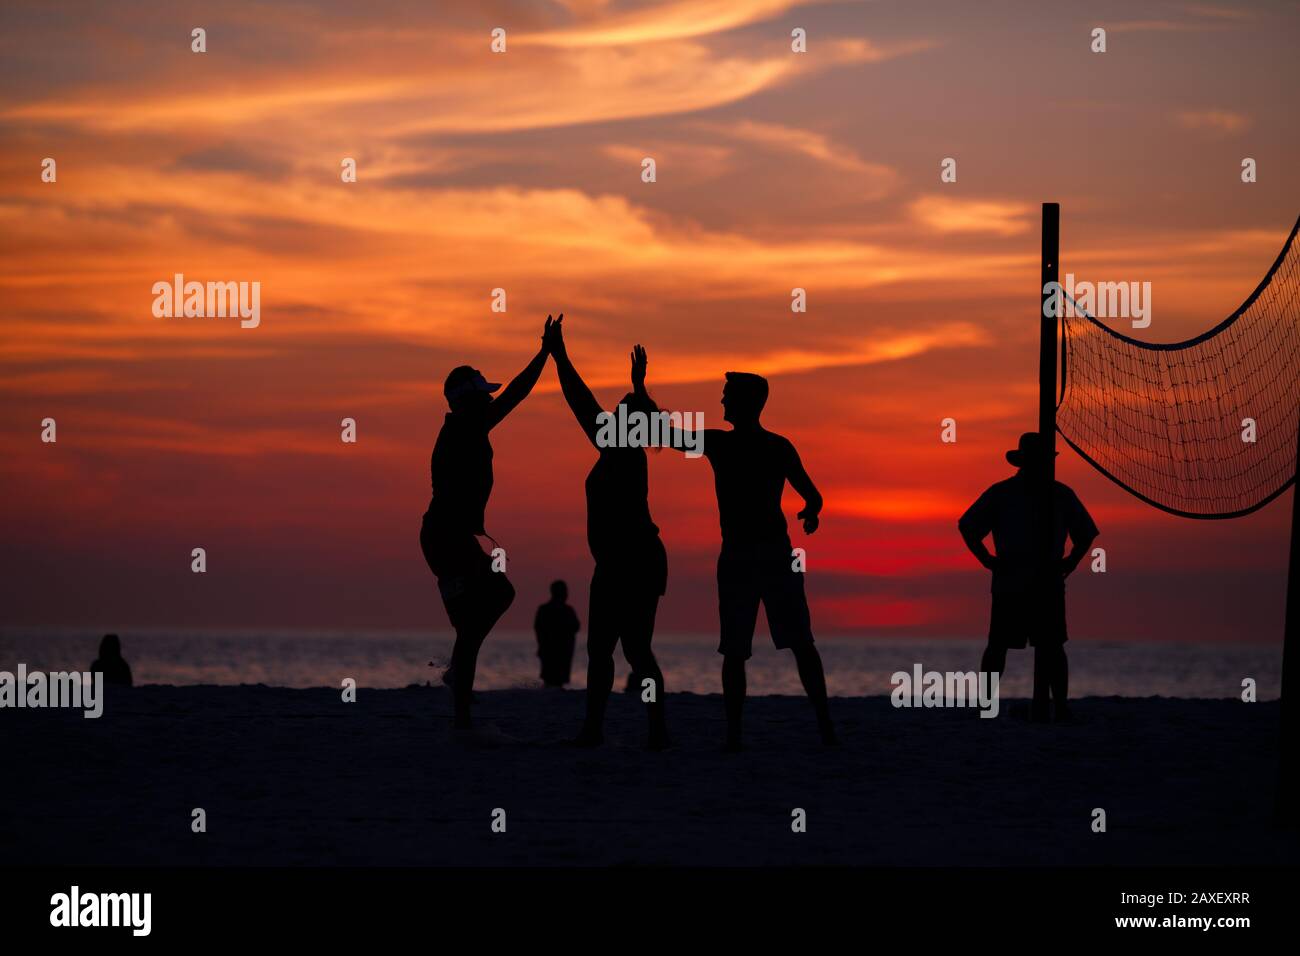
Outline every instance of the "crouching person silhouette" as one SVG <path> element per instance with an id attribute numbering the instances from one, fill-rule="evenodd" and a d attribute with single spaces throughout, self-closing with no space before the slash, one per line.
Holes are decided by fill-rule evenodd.
<path id="1" fill-rule="evenodd" d="M 545 364 L 551 317 L 546 317 L 542 347 L 525 368 L 494 399 L 491 394 L 502 386 L 487 381 L 480 371 L 464 364 L 449 372 L 443 391 L 450 408 L 433 448 L 430 462 L 432 497 L 421 524 L 420 542 L 424 557 L 434 575 L 455 636 L 450 669 L 444 680 L 452 686 L 457 731 L 472 729 L 471 704 L 478 652 L 485 638 L 514 599 L 515 591 L 503 572 L 493 571 L 493 560 L 476 539 L 485 535 L 485 511 L 493 486 L 493 452 L 488 434 L 531 392 Z"/>
<path id="2" fill-rule="evenodd" d="M 721 401 L 730 430 L 708 429 L 693 439 L 703 439 L 702 452 L 713 468 L 723 544 L 717 566 L 723 689 L 727 724 L 725 750 L 733 752 L 741 750 L 743 709 L 746 692 L 746 662 L 751 655 L 759 603 L 763 605 L 775 647 L 792 650 L 803 687 L 812 703 L 822 740 L 830 746 L 837 742 L 830 715 L 823 665 L 813 639 L 803 573 L 794 569 L 791 544 L 781 498 L 787 481 L 804 500 L 804 509 L 797 514 L 807 535 L 816 532 L 823 501 L 789 439 L 764 429 L 758 420 L 769 395 L 768 380 L 756 374 L 727 371 Z M 673 447 L 688 447 L 678 429 L 673 429 Z"/>
<path id="3" fill-rule="evenodd" d="M 957 526 L 969 550 L 992 574 L 992 604 L 988 643 L 982 657 L 981 671 L 1000 674 L 1005 669 L 1007 649 L 1024 649 L 1027 643 L 1035 648 L 1032 719 L 1046 721 L 1051 707 L 1057 721 L 1068 721 L 1068 663 L 1064 647 L 1067 637 L 1065 602 L 1065 580 L 1080 564 L 1100 532 L 1073 490 L 1057 480 L 1053 488 L 1051 554 L 1055 565 L 1043 575 L 1035 490 L 1048 460 L 1046 445 L 1038 433 L 1024 433 L 1016 449 L 1006 452 L 1007 461 L 1019 469 L 1015 475 L 988 488 L 962 516 Z M 995 553 L 989 553 L 983 539 L 992 534 Z M 1072 544 L 1070 553 L 1062 558 L 1067 534 Z"/>

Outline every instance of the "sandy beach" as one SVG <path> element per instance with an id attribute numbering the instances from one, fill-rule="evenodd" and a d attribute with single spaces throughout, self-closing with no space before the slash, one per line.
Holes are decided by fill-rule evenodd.
<path id="1" fill-rule="evenodd" d="M 998 864 L 1296 864 L 1298 841 L 1268 828 L 1278 705 L 1205 700 L 1089 698 L 1077 702 L 1077 726 L 1039 726 L 1018 719 L 1014 700 L 995 721 L 961 710 L 895 710 L 884 697 L 834 700 L 844 745 L 831 751 L 817 745 L 807 702 L 797 697 L 754 697 L 747 710 L 748 751 L 737 756 L 720 754 L 722 710 L 718 696 L 670 695 L 669 716 L 677 745 L 667 753 L 645 752 L 640 703 L 620 694 L 611 703 L 606 748 L 587 752 L 565 745 L 581 718 L 581 693 L 525 690 L 480 693 L 480 718 L 510 740 L 495 749 L 466 748 L 450 735 L 450 702 L 445 689 L 359 690 L 357 703 L 344 704 L 335 690 L 294 690 L 260 686 L 144 687 L 109 695 L 103 718 L 87 721 L 76 711 L 6 711 L 0 715 L 9 766 L 0 828 L 2 864 L 388 865 L 783 864 L 987 865 Z M 191 833 L 191 810 L 206 810 L 207 833 Z M 793 809 L 807 811 L 807 833 L 791 832 Z M 1092 832 L 1092 810 L 1107 813 L 1107 833 Z M 506 833 L 491 831 L 496 808 L 506 811 Z"/>

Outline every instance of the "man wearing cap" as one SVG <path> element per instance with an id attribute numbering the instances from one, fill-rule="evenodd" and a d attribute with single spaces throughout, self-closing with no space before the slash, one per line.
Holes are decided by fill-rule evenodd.
<path id="1" fill-rule="evenodd" d="M 1077 568 L 1100 532 L 1073 490 L 1059 481 L 1053 484 L 1051 555 L 1059 564 L 1043 575 L 1037 489 L 1048 460 L 1046 444 L 1038 433 L 1025 433 L 1005 458 L 1019 469 L 1015 475 L 988 488 L 960 518 L 958 528 L 968 548 L 983 565 L 992 571 L 992 607 L 988 644 L 982 656 L 981 670 L 1000 674 L 1005 666 L 1007 649 L 1035 648 L 1034 687 L 1031 717 L 1046 721 L 1052 703 L 1057 721 L 1068 720 L 1068 665 L 1064 647 L 1067 637 L 1065 606 L 1065 578 Z M 991 533 L 996 553 L 990 553 L 983 541 Z M 1062 558 L 1067 534 L 1071 542 L 1071 552 Z"/>
<path id="2" fill-rule="evenodd" d="M 452 370 L 445 379 L 444 394 L 450 407 L 431 454 L 432 499 L 422 521 L 420 543 L 425 558 L 437 581 L 455 636 L 449 675 L 445 678 L 452 686 L 457 730 L 470 730 L 472 690 L 478 651 L 489 632 L 514 599 L 515 591 L 503 572 L 493 572 L 492 560 L 477 539 L 485 535 L 485 511 L 493 485 L 493 453 L 488 434 L 526 397 L 537 382 L 550 350 L 552 319 L 548 315 L 538 353 L 495 399 L 491 395 L 502 386 L 488 381 L 479 370 L 465 364 Z"/>

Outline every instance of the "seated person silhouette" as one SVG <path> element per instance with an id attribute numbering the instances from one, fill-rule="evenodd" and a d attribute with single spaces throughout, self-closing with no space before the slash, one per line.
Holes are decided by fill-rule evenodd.
<path id="1" fill-rule="evenodd" d="M 1047 464 L 1046 444 L 1037 433 L 1024 433 L 1016 449 L 1006 452 L 1007 461 L 1019 469 L 1015 475 L 988 488 L 960 518 L 958 528 L 968 548 L 992 574 L 992 604 L 988 643 L 981 660 L 982 671 L 1001 674 L 1005 667 L 1007 649 L 1035 648 L 1032 719 L 1046 720 L 1052 702 L 1057 721 L 1068 721 L 1068 664 L 1064 647 L 1067 638 L 1064 579 L 1076 569 L 1100 532 L 1073 490 L 1057 480 L 1054 485 L 1051 547 L 1054 564 L 1045 570 L 1038 550 L 1040 522 L 1035 490 Z M 991 533 L 996 553 L 990 553 L 983 540 Z M 1067 535 L 1072 543 L 1071 552 L 1062 559 Z"/>
<path id="2" fill-rule="evenodd" d="M 539 606 L 535 615 L 534 626 L 541 665 L 540 678 L 546 687 L 562 687 L 570 681 L 576 634 L 580 627 L 579 621 L 572 607 L 567 604 L 568 590 L 565 581 L 557 580 L 550 585 L 551 600 Z"/>
<path id="3" fill-rule="evenodd" d="M 721 401 L 730 430 L 706 429 L 703 433 L 703 454 L 713 466 L 722 540 L 717 572 L 721 634 L 719 649 L 724 658 L 722 674 L 727 727 L 725 749 L 732 752 L 741 750 L 743 705 L 746 692 L 745 662 L 751 655 L 759 603 L 763 604 L 774 646 L 793 651 L 801 682 L 812 704 L 823 743 L 837 743 L 829 710 L 823 665 L 813 639 L 803 574 L 793 568 L 792 546 L 781 502 L 786 481 L 803 498 L 805 507 L 797 514 L 807 535 L 816 532 L 823 502 L 791 441 L 762 427 L 759 418 L 769 394 L 768 380 L 753 373 L 727 372 Z M 674 428 L 673 447 L 682 448 L 680 432 Z"/>
<path id="4" fill-rule="evenodd" d="M 91 673 L 103 673 L 103 681 L 106 685 L 133 686 L 132 674 L 128 664 L 122 656 L 119 637 L 115 634 L 106 634 L 101 641 L 98 657 L 94 660 L 90 668 Z"/>

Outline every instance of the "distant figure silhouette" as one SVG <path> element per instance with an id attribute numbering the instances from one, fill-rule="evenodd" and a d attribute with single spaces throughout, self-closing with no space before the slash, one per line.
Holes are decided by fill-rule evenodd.
<path id="1" fill-rule="evenodd" d="M 667 554 L 648 508 L 648 456 L 642 447 L 602 447 L 596 442 L 602 409 L 570 361 L 564 344 L 562 327 L 558 319 L 554 328 L 552 350 L 563 393 L 580 427 L 599 454 L 586 480 L 588 542 L 595 564 L 590 589 L 588 624 L 588 666 L 585 721 L 576 742 L 582 747 L 602 744 L 604 717 L 614 678 L 613 652 L 618 643 L 638 680 L 654 680 L 653 701 L 647 704 L 649 724 L 648 748 L 660 751 L 670 745 L 666 724 L 663 676 L 651 649 L 659 598 L 666 592 Z M 645 390 L 646 354 L 638 345 L 632 355 L 632 390 L 621 401 L 630 412 L 654 413 L 657 409 Z"/>
<path id="2" fill-rule="evenodd" d="M 565 581 L 557 580 L 550 585 L 551 600 L 539 606 L 535 616 L 534 626 L 541 665 L 540 678 L 547 687 L 562 687 L 570 681 L 576 633 L 580 628 L 580 623 L 573 609 L 567 604 L 568 590 Z"/>
<path id="3" fill-rule="evenodd" d="M 552 319 L 548 316 L 544 327 L 542 349 L 494 400 L 491 396 L 501 385 L 488 382 L 480 371 L 464 364 L 452 370 L 445 379 L 444 394 L 450 407 L 433 448 L 430 465 L 432 497 L 421 524 L 420 543 L 425 559 L 438 582 L 439 591 L 456 634 L 449 671 L 443 678 L 453 689 L 456 730 L 470 730 L 472 695 L 478 652 L 488 633 L 513 601 L 515 591 L 503 572 L 492 571 L 493 562 L 476 538 L 485 532 L 485 511 L 493 485 L 493 453 L 488 434 L 529 394 L 544 368 Z"/>
<path id="4" fill-rule="evenodd" d="M 97 672 L 103 674 L 103 682 L 107 685 L 133 686 L 133 679 L 129 665 L 122 656 L 118 634 L 106 634 L 101 641 L 98 656 L 91 665 L 90 670 L 92 674 Z"/>
<path id="5" fill-rule="evenodd" d="M 1045 721 L 1053 700 L 1056 720 L 1068 721 L 1068 663 L 1064 647 L 1066 641 L 1065 580 L 1086 556 L 1100 531 L 1074 492 L 1061 482 L 1055 482 L 1053 501 L 1052 555 L 1060 563 L 1045 580 L 1039 548 L 1041 523 L 1034 493 L 1047 461 L 1046 446 L 1037 432 L 1022 434 L 1017 448 L 1006 453 L 1007 461 L 1019 469 L 1013 477 L 997 483 L 985 491 L 959 520 L 959 531 L 978 561 L 993 572 L 991 616 L 988 643 L 982 657 L 981 670 L 999 674 L 1004 670 L 1007 650 L 1024 648 L 1027 643 L 1035 648 L 1032 718 Z M 991 554 L 983 543 L 991 533 L 996 553 Z M 1070 553 L 1062 559 L 1067 533 L 1072 545 Z"/>
<path id="6" fill-rule="evenodd" d="M 794 570 L 791 544 L 781 498 L 787 480 L 806 505 L 797 515 L 808 535 L 817 531 L 823 501 L 789 439 L 764 429 L 758 421 L 769 394 L 768 380 L 753 373 L 727 372 L 721 401 L 730 430 L 706 429 L 703 433 L 703 453 L 713 467 L 723 542 L 717 568 L 721 636 L 719 650 L 724 657 L 722 675 L 727 725 L 725 749 L 736 752 L 741 749 L 743 708 L 746 691 L 745 661 L 750 657 L 759 604 L 763 604 L 775 647 L 792 649 L 802 684 L 813 706 L 824 744 L 836 744 L 822 662 L 814 643 L 802 572 Z M 674 429 L 674 447 L 684 447 L 678 430 Z"/>

